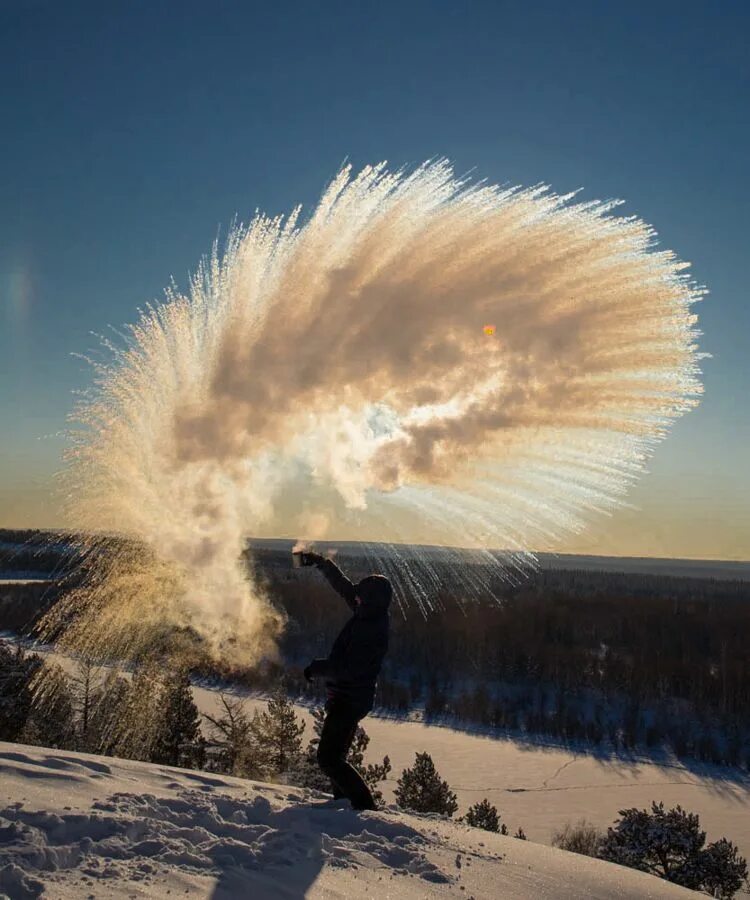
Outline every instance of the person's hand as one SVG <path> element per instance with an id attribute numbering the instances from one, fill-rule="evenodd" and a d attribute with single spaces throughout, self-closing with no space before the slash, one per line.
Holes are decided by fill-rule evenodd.
<path id="1" fill-rule="evenodd" d="M 318 553 L 312 552 L 302 552 L 302 566 L 311 566 L 316 565 L 324 561 L 324 557 Z"/>

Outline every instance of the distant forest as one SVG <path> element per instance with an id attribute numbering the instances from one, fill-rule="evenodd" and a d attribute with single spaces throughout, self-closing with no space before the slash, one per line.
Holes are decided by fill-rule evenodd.
<path id="1" fill-rule="evenodd" d="M 405 618 L 394 609 L 391 645 L 380 684 L 378 702 L 384 708 L 406 712 L 414 707 L 423 708 L 426 720 L 454 719 L 506 731 L 549 736 L 559 741 L 605 744 L 617 749 L 658 748 L 716 763 L 747 764 L 750 758 L 750 586 L 747 582 L 645 575 L 566 571 L 543 571 L 510 588 L 489 570 L 483 573 L 502 602 L 466 600 L 461 591 L 461 565 L 436 564 L 443 586 L 434 598 L 439 611 L 424 618 L 414 605 Z M 347 613 L 322 579 L 296 575 L 280 562 L 271 572 L 271 591 L 292 619 L 284 640 L 285 657 L 300 663 L 323 651 Z M 352 564 L 354 578 L 365 573 Z"/>
<path id="2" fill-rule="evenodd" d="M 426 720 L 481 726 L 518 735 L 542 735 L 561 743 L 583 743 L 620 750 L 646 748 L 715 763 L 749 765 L 750 759 L 750 583 L 742 581 L 564 570 L 539 571 L 512 587 L 503 581 L 498 571 L 461 559 L 431 561 L 436 584 L 431 598 L 437 611 L 425 618 L 407 596 L 406 615 L 393 608 L 391 645 L 376 699 L 381 710 L 401 714 L 420 708 Z M 260 670 L 201 669 L 197 675 L 230 679 L 265 690 L 283 682 L 289 693 L 318 701 L 319 694 L 305 684 L 300 670 L 312 657 L 324 654 L 349 611 L 316 571 L 291 569 L 288 551 L 261 549 L 253 552 L 253 564 L 273 600 L 290 617 L 281 648 L 286 666 L 269 665 Z M 9 586 L 0 593 L 0 629 L 29 632 L 42 607 L 55 600 L 55 587 L 33 596 L 21 586 Z M 59 571 L 64 545 L 34 541 L 8 562 L 12 540 L 0 531 L 0 570 Z M 343 554 L 336 561 L 354 580 L 375 569 L 372 561 Z M 399 565 L 414 565 L 402 547 L 400 560 L 389 559 L 383 571 L 391 577 Z M 469 598 L 465 584 L 487 583 L 487 599 Z M 35 543 L 42 555 L 27 559 Z"/>

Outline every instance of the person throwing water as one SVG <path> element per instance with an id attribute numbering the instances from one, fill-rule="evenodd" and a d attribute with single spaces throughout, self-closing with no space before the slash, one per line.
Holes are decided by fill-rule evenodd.
<path id="1" fill-rule="evenodd" d="M 326 714 L 317 753 L 318 765 L 332 783 L 334 797 L 349 799 L 353 808 L 359 810 L 375 810 L 377 806 L 367 785 L 360 774 L 346 759 L 359 723 L 373 708 L 377 679 L 388 647 L 389 633 L 389 608 L 392 596 L 392 585 L 386 577 L 375 574 L 367 576 L 356 584 L 347 578 L 333 561 L 313 552 L 302 552 L 301 565 L 315 566 L 323 573 L 333 588 L 346 602 L 353 614 L 334 642 L 327 658 L 314 659 L 304 670 L 305 679 L 324 678 L 327 686 Z"/>

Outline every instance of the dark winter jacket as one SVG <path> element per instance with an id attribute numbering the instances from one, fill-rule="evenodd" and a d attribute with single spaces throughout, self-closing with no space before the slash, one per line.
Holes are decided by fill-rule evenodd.
<path id="1" fill-rule="evenodd" d="M 316 564 L 333 587 L 346 601 L 353 614 L 336 639 L 327 658 L 314 660 L 311 666 L 311 675 L 325 677 L 330 700 L 346 700 L 363 714 L 372 709 L 377 679 L 388 647 L 389 625 L 389 609 L 392 593 L 391 583 L 382 575 L 370 575 L 354 585 L 330 559 L 324 559 Z M 361 597 L 361 604 L 356 605 L 355 596 Z"/>

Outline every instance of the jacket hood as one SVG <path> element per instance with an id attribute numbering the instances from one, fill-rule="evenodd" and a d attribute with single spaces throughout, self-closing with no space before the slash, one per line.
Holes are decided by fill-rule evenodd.
<path id="1" fill-rule="evenodd" d="M 361 580 L 356 586 L 356 592 L 362 602 L 358 609 L 358 615 L 367 616 L 381 614 L 388 610 L 392 597 L 392 587 L 390 581 L 383 575 L 370 575 Z"/>

